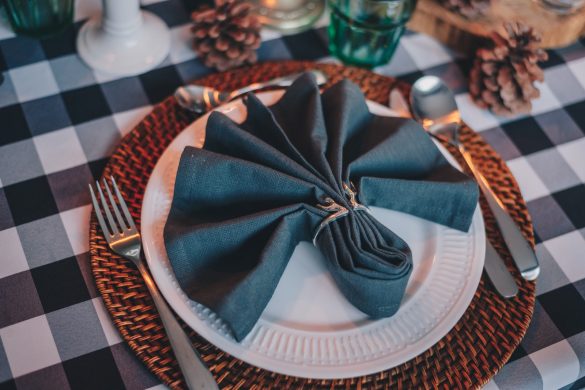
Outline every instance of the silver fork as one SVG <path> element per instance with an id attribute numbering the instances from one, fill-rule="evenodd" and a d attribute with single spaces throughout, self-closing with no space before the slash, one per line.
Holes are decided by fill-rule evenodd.
<path id="1" fill-rule="evenodd" d="M 109 205 L 97 180 L 96 185 L 101 203 L 101 208 L 91 184 L 89 187 L 93 204 L 98 221 L 110 248 L 115 253 L 133 262 L 140 272 L 153 299 L 186 382 L 188 388 L 192 390 L 207 389 L 219 389 L 213 377 L 193 347 L 187 335 L 183 330 L 170 310 L 144 264 L 141 254 L 141 237 L 125 202 L 113 177 L 111 179 L 117 201 L 115 200 L 109 185 L 104 178 L 103 183 L 109 201 Z M 110 206 L 113 211 L 116 221 L 110 211 Z M 108 224 L 104 218 L 105 213 Z"/>

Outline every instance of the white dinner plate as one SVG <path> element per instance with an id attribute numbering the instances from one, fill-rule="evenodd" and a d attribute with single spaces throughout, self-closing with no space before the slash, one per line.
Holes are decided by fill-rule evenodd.
<path id="1" fill-rule="evenodd" d="M 181 153 L 186 146 L 203 146 L 207 114 L 184 129 L 164 152 L 154 169 L 147 186 L 142 209 L 141 224 L 145 255 L 154 279 L 170 305 L 183 320 L 209 342 L 236 357 L 258 367 L 283 374 L 311 378 L 345 378 L 375 373 L 401 364 L 424 352 L 449 332 L 466 310 L 475 293 L 482 273 L 485 249 L 485 232 L 481 213 L 477 207 L 468 233 L 464 233 L 409 215 L 381 208 L 371 208 L 375 217 L 407 242 L 413 253 L 413 270 L 401 307 L 395 315 L 389 318 L 373 320 L 350 304 L 339 291 L 325 266 L 323 256 L 311 243 L 301 242 L 296 248 L 272 298 L 255 327 L 240 344 L 232 337 L 223 321 L 207 308 L 189 299 L 179 286 L 169 262 L 163 239 L 163 230 L 171 204 L 176 173 Z M 245 119 L 246 110 L 241 101 L 236 101 L 218 109 L 239 123 Z M 282 90 L 257 94 L 265 104 L 274 104 L 282 95 Z M 368 101 L 370 112 L 391 117 L 394 113 L 384 106 Z M 455 161 L 441 148 L 453 165 Z"/>

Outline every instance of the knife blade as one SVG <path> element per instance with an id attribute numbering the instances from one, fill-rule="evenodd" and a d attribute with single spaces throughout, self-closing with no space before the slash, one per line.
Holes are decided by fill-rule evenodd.
<path id="1" fill-rule="evenodd" d="M 519 227 L 511 217 L 502 202 L 495 194 L 482 174 L 476 176 L 478 182 L 492 211 L 503 238 L 516 265 L 524 279 L 531 281 L 535 280 L 538 276 L 540 272 L 539 262 L 532 247 L 522 233 Z M 466 160 L 471 156 L 465 155 Z"/>
<path id="2" fill-rule="evenodd" d="M 485 257 L 484 268 L 492 284 L 498 293 L 505 298 L 511 298 L 517 295 L 518 291 L 517 285 L 509 270 L 507 268 L 503 260 L 489 241 L 490 240 L 486 240 L 486 253 Z"/>

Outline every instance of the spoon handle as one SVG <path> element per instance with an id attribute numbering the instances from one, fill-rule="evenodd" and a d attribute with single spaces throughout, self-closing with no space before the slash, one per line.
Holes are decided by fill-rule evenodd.
<path id="1" fill-rule="evenodd" d="M 251 84 L 239 89 L 233 91 L 229 93 L 229 99 L 227 100 L 232 100 L 246 93 L 273 86 L 284 87 L 290 86 L 295 80 L 305 72 L 301 72 L 280 77 L 264 82 L 260 82 Z M 310 70 L 305 73 L 312 73 L 315 77 L 318 85 L 324 84 L 327 81 L 327 77 L 321 72 L 317 70 Z"/>
<path id="2" fill-rule="evenodd" d="M 458 148 L 465 161 L 472 172 L 484 195 L 500 229 L 503 237 L 514 260 L 524 279 L 529 280 L 534 280 L 538 277 L 540 270 L 538 260 L 534 251 L 529 243 L 523 235 L 518 226 L 509 215 L 500 199 L 496 196 L 483 175 L 476 167 L 469 153 L 460 143 Z"/>

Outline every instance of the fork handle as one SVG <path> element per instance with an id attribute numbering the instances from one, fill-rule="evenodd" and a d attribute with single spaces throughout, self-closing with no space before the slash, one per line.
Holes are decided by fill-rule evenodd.
<path id="1" fill-rule="evenodd" d="M 218 386 L 209 370 L 202 361 L 201 358 L 192 345 L 191 341 L 178 322 L 163 298 L 161 294 L 144 264 L 140 261 L 138 264 L 138 268 L 146 284 L 155 304 L 170 342 L 172 348 L 182 372 L 187 386 L 190 390 L 219 389 Z"/>

